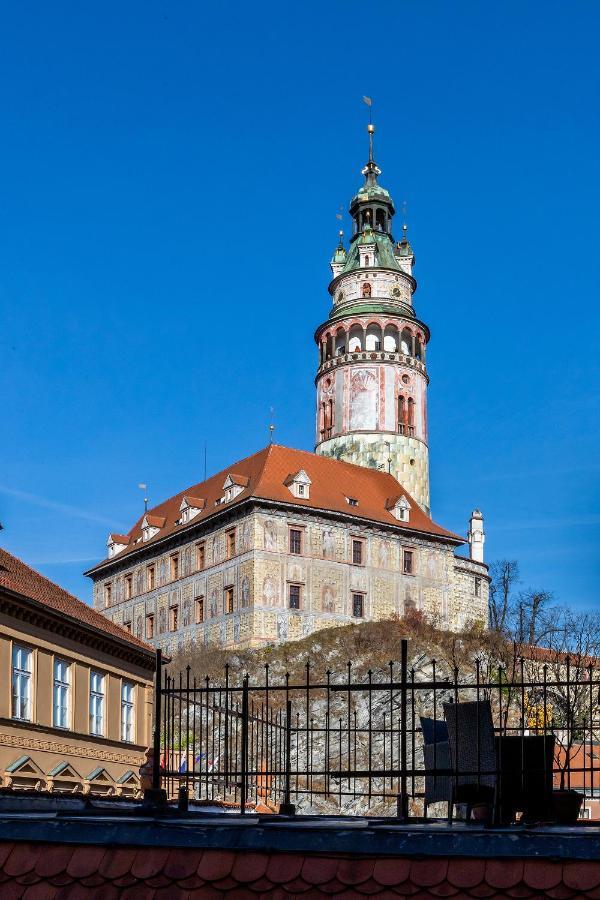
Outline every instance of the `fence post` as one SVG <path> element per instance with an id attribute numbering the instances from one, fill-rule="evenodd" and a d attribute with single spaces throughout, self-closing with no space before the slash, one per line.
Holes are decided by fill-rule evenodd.
<path id="1" fill-rule="evenodd" d="M 294 816 L 296 811 L 295 804 L 291 804 L 291 735 L 292 705 L 291 700 L 288 699 L 286 705 L 286 739 L 285 762 L 285 779 L 284 802 L 280 804 L 279 813 L 282 815 Z"/>
<path id="2" fill-rule="evenodd" d="M 400 792 L 397 799 L 397 816 L 401 822 L 406 822 L 408 818 L 407 771 L 407 694 L 408 670 L 408 641 L 402 638 L 401 645 L 400 714 L 401 718 L 400 737 Z"/>
<path id="3" fill-rule="evenodd" d="M 246 674 L 243 681 L 242 698 L 242 724 L 241 747 L 241 788 L 240 811 L 243 816 L 246 810 L 247 788 L 248 748 L 249 707 L 248 698 L 248 675 Z"/>
<path id="4" fill-rule="evenodd" d="M 156 811 L 167 807 L 167 795 L 165 790 L 161 789 L 160 757 L 161 741 L 162 695 L 161 689 L 162 675 L 162 656 L 161 649 L 156 649 L 156 663 L 154 693 L 154 713 L 152 759 L 151 788 L 144 790 L 144 805 Z"/>

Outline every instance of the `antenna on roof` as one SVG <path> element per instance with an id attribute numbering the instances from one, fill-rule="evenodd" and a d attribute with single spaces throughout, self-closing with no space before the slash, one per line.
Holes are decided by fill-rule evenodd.
<path id="1" fill-rule="evenodd" d="M 138 488 L 144 491 L 144 503 L 145 513 L 147 513 L 148 507 L 147 484 L 142 483 L 138 483 Z"/>

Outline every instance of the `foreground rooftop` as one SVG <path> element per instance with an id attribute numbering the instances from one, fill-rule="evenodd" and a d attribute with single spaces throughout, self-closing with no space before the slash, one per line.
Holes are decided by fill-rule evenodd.
<path id="1" fill-rule="evenodd" d="M 371 895 L 490 897 L 598 897 L 600 893 L 600 827 L 594 825 L 493 828 L 442 822 L 399 824 L 393 819 L 381 819 L 230 814 L 211 807 L 156 817 L 136 804 L 36 798 L 33 809 L 26 801 L 0 799 L 0 896 L 24 896 L 37 885 L 35 896 L 117 896 L 131 888 L 131 896 L 160 897 L 228 896 L 232 891 L 243 891 L 243 896 L 328 895 L 348 896 Z"/>

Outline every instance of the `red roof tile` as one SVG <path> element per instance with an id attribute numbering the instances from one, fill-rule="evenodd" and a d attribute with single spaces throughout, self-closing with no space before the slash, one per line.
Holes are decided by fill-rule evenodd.
<path id="1" fill-rule="evenodd" d="M 210 850 L 145 846 L 117 848 L 74 845 L 47 845 L 28 842 L 0 844 L 0 897 L 77 897 L 89 900 L 96 897 L 164 898 L 226 896 L 275 898 L 305 894 L 309 896 L 341 895 L 345 898 L 378 894 L 384 896 L 395 894 L 407 897 L 514 897 L 593 898 L 598 896 L 600 888 L 600 861 L 489 859 L 430 857 L 417 859 L 347 855 L 280 853 Z"/>
<path id="2" fill-rule="evenodd" d="M 186 495 L 181 499 L 190 507 L 200 509 L 204 509 L 206 502 L 203 498 Z"/>
<path id="3" fill-rule="evenodd" d="M 465 542 L 464 538 L 454 534 L 434 522 L 419 506 L 393 476 L 383 471 L 367 468 L 305 451 L 296 450 L 277 445 L 270 446 L 234 464 L 235 474 L 228 467 L 205 481 L 188 488 L 157 506 L 146 515 L 149 522 L 163 522 L 160 533 L 145 542 L 141 541 L 143 515 L 128 533 L 129 545 L 112 560 L 106 560 L 89 570 L 89 574 L 108 562 L 123 559 L 126 555 L 151 544 L 182 528 L 176 524 L 180 517 L 180 508 L 183 497 L 205 497 L 205 507 L 192 521 L 193 526 L 250 498 L 279 502 L 317 511 L 328 511 L 401 528 L 405 530 L 434 535 L 455 542 Z M 311 479 L 310 498 L 299 498 L 292 495 L 285 483 L 290 473 L 303 469 Z M 410 519 L 408 523 L 399 523 L 387 507 L 391 501 L 403 494 L 410 504 Z M 216 502 L 222 498 L 224 480 L 228 475 L 244 488 L 233 500 L 225 504 Z M 357 507 L 349 507 L 346 497 L 356 498 L 359 502 Z"/>
<path id="4" fill-rule="evenodd" d="M 43 605 L 56 612 L 64 614 L 103 633 L 120 639 L 155 654 L 155 650 L 149 644 L 126 631 L 89 606 L 31 568 L 17 558 L 0 548 L 0 591 L 3 587 Z"/>

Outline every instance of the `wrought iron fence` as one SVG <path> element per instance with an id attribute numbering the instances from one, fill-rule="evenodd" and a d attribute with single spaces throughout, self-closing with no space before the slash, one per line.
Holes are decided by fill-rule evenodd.
<path id="1" fill-rule="evenodd" d="M 600 680 L 592 663 L 560 657 L 551 662 L 515 657 L 511 666 L 494 665 L 490 659 L 477 659 L 467 672 L 423 659 L 409 669 L 407 641 L 401 641 L 400 663 L 390 661 L 387 671 L 369 672 L 357 679 L 350 661 L 344 671 L 315 679 L 308 662 L 302 680 L 272 679 L 267 664 L 260 681 L 235 674 L 226 666 L 222 681 L 198 680 L 189 669 L 174 676 L 162 664 L 159 650 L 155 696 L 154 787 L 162 785 L 173 798 L 183 786 L 197 800 L 229 802 L 244 811 L 259 804 L 291 814 L 295 809 L 315 813 L 396 815 L 403 820 L 429 812 L 432 804 L 445 801 L 450 814 L 456 805 L 488 805 L 497 820 L 512 821 L 519 811 L 537 819 L 552 819 L 551 800 L 558 788 L 580 792 L 587 805 L 600 795 Z"/>

